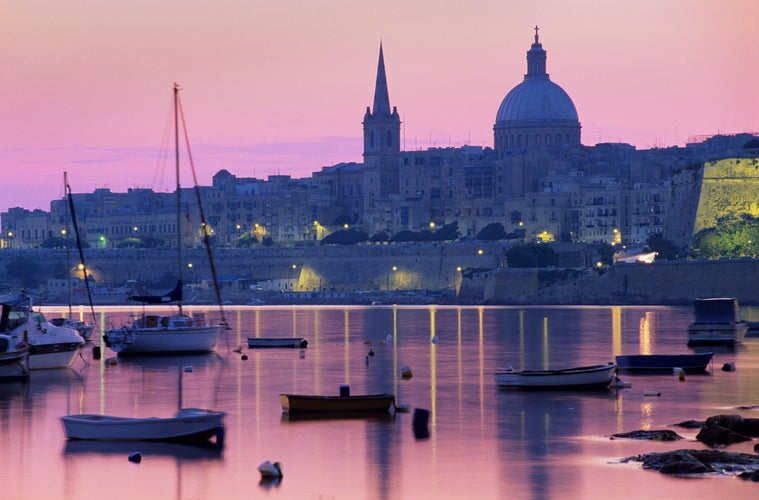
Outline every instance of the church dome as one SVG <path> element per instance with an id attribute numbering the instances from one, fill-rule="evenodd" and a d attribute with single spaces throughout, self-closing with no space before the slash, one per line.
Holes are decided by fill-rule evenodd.
<path id="1" fill-rule="evenodd" d="M 545 78 L 535 77 L 526 77 L 524 81 L 512 89 L 506 96 L 499 107 L 495 122 L 521 122 L 567 120 L 577 123 L 578 119 L 577 111 L 569 95 L 558 85 L 550 80 L 546 74 Z"/>
<path id="2" fill-rule="evenodd" d="M 513 88 L 502 101 L 497 113 L 494 127 L 495 139 L 495 149 L 502 152 L 509 149 L 529 149 L 560 146 L 566 144 L 579 144 L 581 128 L 576 108 L 570 96 L 558 85 L 551 81 L 546 69 L 547 54 L 538 39 L 538 30 L 536 26 L 535 41 L 527 53 L 528 71 L 522 83 Z"/>

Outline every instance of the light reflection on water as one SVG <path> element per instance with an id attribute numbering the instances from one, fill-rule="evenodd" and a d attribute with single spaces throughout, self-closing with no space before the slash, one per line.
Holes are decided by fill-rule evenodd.
<path id="1" fill-rule="evenodd" d="M 105 360 L 114 354 L 106 349 L 102 361 L 93 360 L 89 344 L 72 370 L 34 372 L 28 384 L 0 383 L 0 446 L 7 460 L 0 471 L 4 497 L 25 498 L 248 498 L 267 494 L 290 498 L 460 498 L 476 495 L 482 498 L 593 498 L 615 492 L 629 498 L 674 498 L 754 494 L 755 485 L 726 477 L 687 481 L 613 462 L 620 458 L 646 452 L 700 446 L 693 431 L 677 430 L 689 440 L 673 444 L 608 440 L 610 433 L 666 427 L 677 422 L 728 412 L 758 417 L 757 412 L 734 409 L 738 405 L 759 404 L 759 339 L 748 339 L 744 347 L 717 350 L 712 375 L 688 375 L 683 383 L 672 375 L 621 375 L 633 388 L 610 392 L 497 391 L 492 377 L 497 365 L 531 369 L 605 363 L 619 354 L 692 352 L 686 345 L 686 328 L 691 316 L 690 308 L 646 307 L 263 307 L 234 307 L 225 311 L 231 327 L 215 354 L 185 357 L 126 359 L 111 367 Z M 66 442 L 58 418 L 67 413 L 103 413 L 133 416 L 167 416 L 179 406 L 211 407 L 227 412 L 224 449 L 150 443 L 108 444 Z M 401 413 L 389 419 L 283 419 L 278 393 L 336 394 L 346 382 L 353 393 L 393 392 L 399 402 L 430 411 L 428 439 L 417 439 L 411 429 L 413 415 Z M 242 350 L 250 358 L 244 362 L 234 350 L 250 336 L 303 336 L 310 342 L 302 358 L 297 350 Z M 260 484 L 256 466 L 265 459 L 283 463 L 284 479 L 278 484 Z M 101 324 L 118 324 L 126 317 L 127 309 L 103 308 Z M 126 460 L 131 451 L 142 451 L 143 461 L 138 465 Z M 399 374 L 402 366 L 409 365 L 414 377 L 403 381 Z M 735 361 L 737 372 L 722 372 L 719 368 L 727 361 Z M 731 451 L 751 452 L 752 443 L 730 446 Z M 644 397 L 646 388 L 662 392 L 659 398 Z M 213 317 L 218 311 L 208 307 L 204 312 Z"/>

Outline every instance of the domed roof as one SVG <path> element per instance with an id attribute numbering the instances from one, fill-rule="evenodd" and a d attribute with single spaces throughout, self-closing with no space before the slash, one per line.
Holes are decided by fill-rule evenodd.
<path id="1" fill-rule="evenodd" d="M 578 116 L 575 106 L 568 94 L 558 85 L 551 81 L 549 76 L 546 72 L 546 63 L 547 55 L 538 38 L 538 29 L 536 26 L 535 40 L 527 54 L 528 70 L 523 82 L 512 89 L 503 100 L 498 110 L 496 118 L 496 126 L 523 125 L 527 122 L 538 125 L 535 121 L 545 122 L 546 125 L 569 121 L 578 123 Z"/>
<path id="2" fill-rule="evenodd" d="M 568 120 L 578 122 L 578 115 L 575 107 L 570 97 L 560 86 L 553 82 L 545 74 L 545 77 L 536 77 L 526 76 L 524 81 L 512 89 L 503 100 L 497 112 L 496 123 L 509 122 L 542 121 L 549 122 L 559 120 Z"/>

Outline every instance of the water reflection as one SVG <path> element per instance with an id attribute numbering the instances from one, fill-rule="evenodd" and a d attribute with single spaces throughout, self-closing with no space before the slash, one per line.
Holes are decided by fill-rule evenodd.
<path id="1" fill-rule="evenodd" d="M 58 377 L 53 371 L 23 384 L 0 384 L 0 442 L 10 459 L 6 473 L 20 479 L 11 496 L 22 498 L 59 497 L 62 490 L 70 496 L 110 497 L 112 487 L 90 479 L 118 471 L 131 496 L 174 498 L 250 498 L 257 488 L 256 466 L 265 458 L 283 462 L 285 480 L 259 485 L 288 498 L 459 498 L 471 496 L 491 498 L 591 498 L 613 491 L 635 491 L 641 481 L 663 493 L 677 484 L 677 497 L 696 497 L 709 488 L 699 487 L 627 468 L 623 474 L 608 466 L 611 459 L 653 450 L 635 444 L 591 438 L 645 427 L 656 428 L 691 418 L 702 419 L 716 408 L 732 408 L 752 400 L 759 377 L 759 357 L 752 339 L 743 347 L 715 354 L 715 363 L 735 360 L 738 371 L 679 381 L 670 374 L 627 377 L 633 388 L 612 392 L 498 391 L 492 375 L 498 366 L 511 365 L 518 369 L 588 365 L 612 361 L 617 354 L 693 352 L 686 346 L 691 307 L 386 307 L 235 307 L 226 312 L 231 326 L 215 355 L 120 359 L 114 366 L 105 361 L 115 354 L 105 349 L 101 362 L 84 353 L 87 363 Z M 225 449 L 219 449 L 66 443 L 58 418 L 65 413 L 100 413 L 130 416 L 172 415 L 179 405 L 213 408 L 227 412 Z M 411 413 L 382 418 L 294 419 L 281 412 L 279 393 L 338 394 L 341 384 L 350 384 L 352 394 L 392 392 L 398 402 L 429 411 L 428 439 L 415 439 Z M 310 343 L 302 358 L 297 349 L 232 351 L 250 336 L 305 337 Z M 127 453 L 140 450 L 147 458 L 139 468 L 127 463 Z M 122 311 L 106 307 L 100 321 L 117 322 Z M 51 480 L 42 485 L 28 471 L 42 469 Z M 742 492 L 734 481 L 720 487 L 737 497 Z M 660 398 L 645 398 L 642 391 L 650 388 L 663 392 Z M 399 367 L 409 365 L 414 376 L 403 380 Z"/>

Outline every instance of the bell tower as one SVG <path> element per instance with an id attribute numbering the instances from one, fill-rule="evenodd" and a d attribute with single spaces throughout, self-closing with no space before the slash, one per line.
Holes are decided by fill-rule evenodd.
<path id="1" fill-rule="evenodd" d="M 364 212 L 367 229 L 372 230 L 384 229 L 384 224 L 380 219 L 387 218 L 378 212 L 380 208 L 378 203 L 399 192 L 400 134 L 401 123 L 397 109 L 393 107 L 391 112 L 382 45 L 380 46 L 373 106 L 366 108 L 363 121 L 364 153 Z"/>

